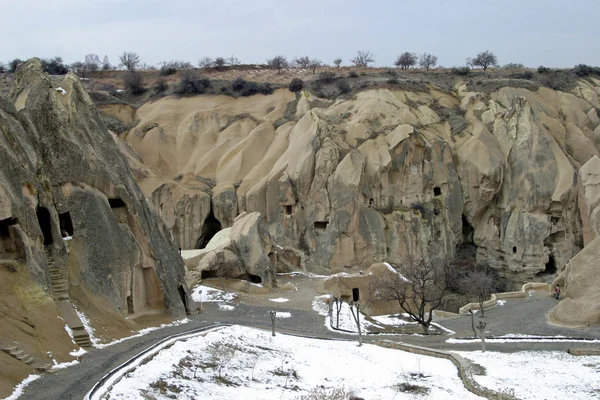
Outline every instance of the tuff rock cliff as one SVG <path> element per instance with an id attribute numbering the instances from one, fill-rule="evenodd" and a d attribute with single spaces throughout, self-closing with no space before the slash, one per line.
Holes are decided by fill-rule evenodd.
<path id="1" fill-rule="evenodd" d="M 326 273 L 349 267 L 366 267 L 381 260 L 394 264 L 438 256 L 453 258 L 457 252 L 472 252 L 478 260 L 485 261 L 514 283 L 546 279 L 565 268 L 566 262 L 582 249 L 584 233 L 578 206 L 578 170 L 599 151 L 600 133 L 598 114 L 600 81 L 593 78 L 581 80 L 571 94 L 542 87 L 535 91 L 522 88 L 505 87 L 491 93 L 477 92 L 461 81 L 450 91 L 432 85 L 420 92 L 383 89 L 365 90 L 348 99 L 327 100 L 314 97 L 308 90 L 296 95 L 281 89 L 272 95 L 233 99 L 222 95 L 185 98 L 167 97 L 144 105 L 134 114 L 138 124 L 122 137 L 129 146 L 122 146 L 141 186 L 162 216 L 174 238 L 183 249 L 203 248 L 215 232 L 232 225 L 236 216 L 243 212 L 260 212 L 275 243 L 302 257 L 299 265 L 309 271 Z"/>
<path id="2" fill-rule="evenodd" d="M 69 74 L 56 85 L 42 71 L 40 61 L 34 58 L 18 68 L 9 98 L 0 95 L 0 281 L 2 287 L 0 336 L 3 345 L 16 343 L 34 357 L 45 360 L 51 352 L 56 358 L 65 360 L 64 351 L 74 347 L 58 315 L 69 324 L 78 322 L 70 303 L 88 315 L 98 329 L 97 336 L 110 335 L 113 326 L 132 327 L 123 317 L 155 310 L 165 310 L 176 316 L 184 315 L 187 298 L 183 263 L 161 219 L 154 213 L 136 182 L 112 135 L 101 123 L 95 105 L 75 75 Z M 20 363 L 1 351 L 0 356 L 9 373 L 21 374 Z"/>

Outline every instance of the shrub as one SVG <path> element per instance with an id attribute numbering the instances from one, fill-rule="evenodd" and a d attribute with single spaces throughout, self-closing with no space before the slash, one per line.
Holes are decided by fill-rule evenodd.
<path id="1" fill-rule="evenodd" d="M 387 83 L 391 85 L 395 85 L 399 83 L 399 79 L 398 81 L 397 77 L 392 77 L 387 80 Z"/>
<path id="2" fill-rule="evenodd" d="M 330 71 L 324 71 L 319 74 L 318 80 L 324 83 L 332 83 L 337 77 L 335 73 Z"/>
<path id="3" fill-rule="evenodd" d="M 68 67 L 63 62 L 62 57 L 53 57 L 55 58 L 41 60 L 43 71 L 51 75 L 64 75 L 68 73 Z"/>
<path id="4" fill-rule="evenodd" d="M 134 95 L 139 95 L 145 92 L 145 88 L 144 86 L 142 74 L 138 72 L 133 71 L 126 74 L 123 79 L 123 84 L 125 88 L 129 92 Z"/>
<path id="5" fill-rule="evenodd" d="M 153 90 L 155 94 L 161 94 L 168 90 L 168 85 L 164 79 L 158 79 L 153 87 Z"/>
<path id="6" fill-rule="evenodd" d="M 295 78 L 289 83 L 288 88 L 291 92 L 296 93 L 302 90 L 304 85 L 304 81 L 298 78 Z"/>
<path id="7" fill-rule="evenodd" d="M 15 73 L 18 66 L 20 64 L 24 61 L 20 60 L 22 59 L 16 58 L 8 62 L 8 72 L 13 73 Z"/>
<path id="8" fill-rule="evenodd" d="M 573 68 L 573 71 L 576 75 L 580 77 L 585 77 L 594 74 L 600 75 L 600 68 L 598 67 L 594 67 L 583 64 L 579 64 Z"/>
<path id="9" fill-rule="evenodd" d="M 351 78 L 357 78 L 359 76 L 357 72 L 355 71 L 350 71 L 348 75 Z"/>
<path id="10" fill-rule="evenodd" d="M 0 62 L 0 73 L 2 73 L 6 72 L 7 68 L 5 64 L 2 62 Z"/>
<path id="11" fill-rule="evenodd" d="M 515 73 L 511 74 L 510 76 L 513 78 L 520 79 L 524 79 L 528 80 L 532 79 L 534 75 L 532 71 L 523 71 L 525 72 Z"/>
<path id="12" fill-rule="evenodd" d="M 192 95 L 204 94 L 211 85 L 211 83 L 209 79 L 205 77 L 197 76 L 189 70 L 188 72 L 184 73 L 181 78 L 174 91 L 177 94 L 181 96 Z"/>
<path id="13" fill-rule="evenodd" d="M 243 78 L 239 77 L 232 81 L 231 86 L 234 91 L 241 91 L 247 83 Z"/>
<path id="14" fill-rule="evenodd" d="M 351 87 L 347 81 L 343 80 L 342 80 L 338 82 L 337 83 L 336 85 L 341 94 L 345 94 L 351 91 Z"/>
<path id="15" fill-rule="evenodd" d="M 465 66 L 466 67 L 453 67 L 451 70 L 452 74 L 458 75 L 461 76 L 466 76 L 470 74 L 471 73 L 471 69 L 470 68 Z"/>
<path id="16" fill-rule="evenodd" d="M 537 69 L 537 71 L 539 74 L 543 74 L 551 72 L 551 69 L 547 67 L 543 66 L 539 66 Z"/>
<path id="17" fill-rule="evenodd" d="M 240 90 L 240 95 L 246 97 L 251 96 L 257 94 L 262 94 L 267 95 L 272 93 L 273 89 L 269 83 L 259 84 L 255 82 L 245 82 L 244 87 Z"/>

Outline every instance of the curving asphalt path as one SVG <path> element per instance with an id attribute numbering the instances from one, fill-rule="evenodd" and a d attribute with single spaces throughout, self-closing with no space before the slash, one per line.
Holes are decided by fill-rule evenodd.
<path id="1" fill-rule="evenodd" d="M 237 304 L 232 311 L 220 310 L 215 303 L 204 303 L 204 312 L 189 317 L 190 323 L 168 327 L 153 331 L 146 335 L 133 338 L 102 349 L 94 349 L 85 354 L 82 361 L 75 366 L 46 375 L 28 385 L 21 398 L 31 400 L 61 400 L 82 399 L 103 376 L 130 359 L 165 338 L 169 336 L 221 323 L 243 325 L 266 329 L 271 329 L 271 324 L 268 310 L 275 309 L 290 312 L 293 317 L 277 319 L 277 331 L 319 338 L 352 340 L 353 336 L 329 331 L 324 325 L 324 317 L 312 311 L 285 308 L 285 303 L 274 304 L 268 307 Z M 505 304 L 486 311 L 487 335 L 499 336 L 511 333 L 532 335 L 561 336 L 584 339 L 600 339 L 600 327 L 573 329 L 550 325 L 546 321 L 546 312 L 556 304 L 556 300 L 541 292 L 534 292 L 531 296 L 525 299 L 508 300 Z M 365 342 L 381 339 L 396 340 L 406 343 L 444 350 L 461 350 L 466 351 L 479 349 L 479 343 L 465 344 L 452 344 L 446 343 L 447 336 L 428 336 L 370 335 L 365 338 Z M 487 344 L 487 350 L 509 352 L 526 350 L 537 351 L 564 350 L 575 347 L 600 347 L 600 343 L 593 343 L 585 340 L 573 343 L 523 343 Z M 472 334 L 470 316 L 437 319 L 438 323 L 456 332 L 456 337 L 468 337 Z"/>

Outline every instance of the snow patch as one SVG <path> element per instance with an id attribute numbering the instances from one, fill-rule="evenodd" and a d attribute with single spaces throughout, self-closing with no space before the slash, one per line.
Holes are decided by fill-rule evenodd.
<path id="1" fill-rule="evenodd" d="M 268 300 L 274 302 L 278 303 L 282 303 L 287 302 L 290 300 L 286 298 L 275 298 L 274 299 L 270 299 Z"/>
<path id="2" fill-rule="evenodd" d="M 278 312 L 280 311 L 276 312 L 276 318 L 291 318 L 291 313 L 289 312 Z"/>
<path id="3" fill-rule="evenodd" d="M 236 308 L 234 306 L 223 304 L 219 304 L 219 309 L 222 310 L 228 311 L 232 311 Z"/>
<path id="4" fill-rule="evenodd" d="M 62 95 L 66 95 L 67 91 L 66 93 L 66 90 L 61 87 L 57 87 L 56 90 L 58 92 L 62 94 Z"/>
<path id="5" fill-rule="evenodd" d="M 233 301 L 237 298 L 237 294 L 228 292 L 210 287 L 201 285 L 198 285 L 193 288 L 191 296 L 195 302 L 229 302 Z"/>

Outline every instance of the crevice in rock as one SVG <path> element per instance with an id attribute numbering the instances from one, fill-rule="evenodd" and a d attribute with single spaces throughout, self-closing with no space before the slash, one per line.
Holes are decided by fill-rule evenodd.
<path id="1" fill-rule="evenodd" d="M 211 210 L 209 214 L 205 220 L 202 228 L 201 235 L 198 239 L 195 246 L 196 249 L 204 249 L 206 246 L 214 236 L 217 233 L 222 229 L 222 225 L 214 215 L 211 203 Z"/>
<path id="2" fill-rule="evenodd" d="M 74 232 L 74 229 L 71 217 L 69 212 L 67 212 L 59 214 L 59 218 L 61 235 L 63 238 L 71 236 L 73 236 Z"/>

